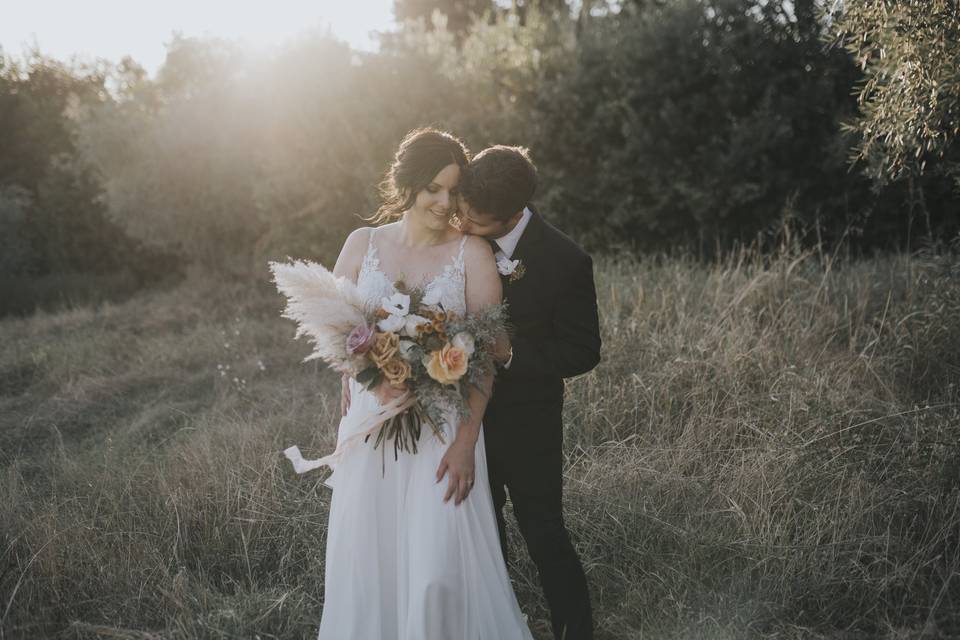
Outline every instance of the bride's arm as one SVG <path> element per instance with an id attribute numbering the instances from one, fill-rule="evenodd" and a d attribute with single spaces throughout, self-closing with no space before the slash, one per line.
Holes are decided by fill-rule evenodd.
<path id="1" fill-rule="evenodd" d="M 459 504 L 470 492 L 474 479 L 474 454 L 483 415 L 489 399 L 493 380 L 493 371 L 482 380 L 480 388 L 472 387 L 467 400 L 469 414 L 459 425 L 456 437 L 444 456 L 437 471 L 438 483 L 448 473 L 449 479 L 444 501 L 456 496 L 455 504 Z M 468 313 L 474 313 L 489 305 L 502 302 L 502 286 L 490 245 L 479 237 L 468 237 L 464 253 L 464 264 L 466 276 L 465 293 Z"/>
<path id="2" fill-rule="evenodd" d="M 360 267 L 369 242 L 370 228 L 359 228 L 349 234 L 340 252 L 333 270 L 333 274 L 338 277 L 345 277 L 356 284 Z M 350 405 L 349 375 L 344 373 L 341 380 L 341 415 L 345 417 Z"/>
<path id="3" fill-rule="evenodd" d="M 338 277 L 345 277 L 356 284 L 361 264 L 369 242 L 369 235 L 372 229 L 364 227 L 356 229 L 350 233 L 344 243 L 333 269 L 333 274 Z"/>

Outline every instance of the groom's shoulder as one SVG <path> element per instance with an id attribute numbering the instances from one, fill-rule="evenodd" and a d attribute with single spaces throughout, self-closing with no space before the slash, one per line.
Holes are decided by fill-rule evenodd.
<path id="1" fill-rule="evenodd" d="M 564 256 L 581 261 L 591 259 L 589 253 L 578 243 L 554 224 L 549 221 L 541 215 L 544 237 L 548 239 L 551 245 L 551 250 L 561 252 Z"/>

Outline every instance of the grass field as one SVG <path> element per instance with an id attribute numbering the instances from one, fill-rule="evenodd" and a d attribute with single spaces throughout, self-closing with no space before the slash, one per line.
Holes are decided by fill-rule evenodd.
<path id="1" fill-rule="evenodd" d="M 742 254 L 708 266 L 687 259 L 598 259 L 596 272 L 604 346 L 601 366 L 566 385 L 566 520 L 589 576 L 599 638 L 913 637 L 960 634 L 960 267 L 948 254 L 895 255 L 852 263 L 794 249 L 771 258 Z M 308 456 L 332 449 L 338 404 L 334 375 L 301 361 L 309 349 L 280 314 L 283 301 L 268 282 L 224 284 L 194 275 L 173 289 L 144 292 L 124 302 L 0 320 L 0 626 L 3 638 L 313 638 L 322 607 L 324 530 L 330 494 L 319 472 L 296 477 L 280 450 L 298 442 Z M 547 614 L 534 571 L 511 522 L 512 574 L 519 599 L 541 638 L 548 638 Z"/>

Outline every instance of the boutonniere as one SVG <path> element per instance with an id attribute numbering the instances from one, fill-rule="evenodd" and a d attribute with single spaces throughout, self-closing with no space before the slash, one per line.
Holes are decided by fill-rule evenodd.
<path id="1" fill-rule="evenodd" d="M 502 255 L 497 258 L 496 263 L 498 271 L 501 275 L 507 277 L 509 282 L 514 282 L 522 278 L 525 273 L 525 266 L 519 259 L 515 260 L 511 260 Z"/>

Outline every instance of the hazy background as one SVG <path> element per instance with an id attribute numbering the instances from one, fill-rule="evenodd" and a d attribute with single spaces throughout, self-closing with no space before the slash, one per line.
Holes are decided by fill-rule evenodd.
<path id="1" fill-rule="evenodd" d="M 395 29 L 392 0 L 354 0 L 350 2 L 287 0 L 251 3 L 208 0 L 202 2 L 175 0 L 160 3 L 126 2 L 119 0 L 92 0 L 81 4 L 52 0 L 35 0 L 5 12 L 0 27 L 0 42 L 9 55 L 18 55 L 25 49 L 38 49 L 51 58 L 92 62 L 96 58 L 118 61 L 127 56 L 132 57 L 151 75 L 155 75 L 165 61 L 167 48 L 175 33 L 188 37 L 214 36 L 242 41 L 252 46 L 271 46 L 297 35 L 308 29 L 327 30 L 356 49 L 372 50 L 377 48 L 376 33 Z"/>
<path id="2" fill-rule="evenodd" d="M 960 10 L 954 0 L 632 0 L 620 2 L 395 0 L 391 4 L 270 2 L 257 10 L 217 4 L 33 3 L 0 11 L 0 617 L 0 638 L 291 638 L 312 636 L 322 610 L 324 529 L 330 495 L 319 479 L 295 476 L 279 452 L 294 442 L 317 456 L 335 443 L 338 380 L 321 367 L 300 363 L 308 350 L 280 314 L 284 302 L 268 280 L 267 261 L 288 256 L 332 263 L 346 234 L 378 205 L 377 185 L 405 132 L 428 123 L 450 129 L 476 151 L 493 142 L 528 145 L 542 175 L 537 207 L 594 253 L 604 348 L 600 366 L 567 384 L 564 475 L 567 522 L 590 581 L 599 638 L 904 638 L 960 635 L 960 158 Z M 513 523 L 511 576 L 537 637 L 547 637 L 548 613 Z"/>
<path id="3" fill-rule="evenodd" d="M 528 145 L 544 176 L 536 201 L 551 219 L 594 250 L 691 251 L 705 258 L 745 244 L 766 244 L 787 219 L 809 245 L 836 246 L 842 239 L 856 253 L 909 248 L 951 237 L 957 229 L 956 77 L 948 67 L 955 44 L 945 26 L 918 49 L 915 35 L 874 43 L 843 34 L 868 33 L 871 5 L 864 3 L 864 23 L 835 3 L 740 0 L 568 4 L 559 0 L 505 6 L 489 1 L 398 0 L 393 5 L 280 3 L 258 11 L 215 4 L 170 4 L 140 14 L 121 4 L 70 5 L 50 28 L 55 7 L 37 3 L 4 21 L 4 33 L 35 23 L 40 48 L 17 51 L 22 42 L 6 43 L 0 65 L 0 217 L 4 310 L 21 313 L 69 292 L 129 290 L 192 265 L 225 274 L 262 276 L 267 259 L 281 254 L 331 260 L 346 233 L 377 206 L 376 186 L 404 132 L 427 123 L 451 129 L 476 150 L 495 142 Z M 85 50 L 88 56 L 69 63 L 43 49 L 43 42 Z M 90 54 L 130 50 L 152 60 L 91 58 Z M 901 58 L 878 51 L 910 45 Z M 159 45 L 166 45 L 162 64 L 155 57 Z M 887 77 L 899 82 L 871 86 Z"/>

